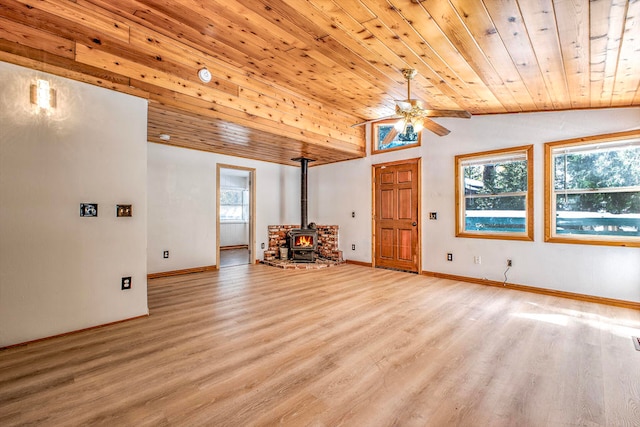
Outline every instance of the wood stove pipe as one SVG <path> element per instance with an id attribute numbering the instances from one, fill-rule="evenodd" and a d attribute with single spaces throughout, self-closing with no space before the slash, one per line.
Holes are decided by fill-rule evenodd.
<path id="1" fill-rule="evenodd" d="M 293 158 L 292 161 L 299 161 L 301 164 L 301 229 L 308 229 L 308 217 L 307 182 L 307 175 L 308 163 L 314 161 L 313 159 L 304 158 L 303 156 L 299 158 Z"/>

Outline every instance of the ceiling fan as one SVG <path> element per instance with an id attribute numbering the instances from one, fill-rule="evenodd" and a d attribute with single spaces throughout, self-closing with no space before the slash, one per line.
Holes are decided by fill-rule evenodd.
<path id="1" fill-rule="evenodd" d="M 395 139 L 398 134 L 419 133 L 424 127 L 440 136 L 445 136 L 451 132 L 444 127 L 430 119 L 430 117 L 443 117 L 470 118 L 472 114 L 463 110 L 437 110 L 425 109 L 421 100 L 411 98 L 411 81 L 417 75 L 417 70 L 413 69 L 404 69 L 402 72 L 404 77 L 407 81 L 407 99 L 403 100 L 396 100 L 395 115 L 393 116 L 367 121 L 353 126 L 355 126 L 392 118 L 399 118 L 400 120 L 395 124 L 393 129 L 387 135 L 380 145 L 386 145 Z"/>

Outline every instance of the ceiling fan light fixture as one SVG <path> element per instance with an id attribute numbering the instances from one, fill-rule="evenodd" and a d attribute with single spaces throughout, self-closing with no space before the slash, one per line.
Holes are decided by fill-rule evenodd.
<path id="1" fill-rule="evenodd" d="M 407 97 L 403 100 L 395 100 L 395 116 L 384 117 L 384 119 L 398 118 L 399 119 L 394 125 L 393 131 L 388 133 L 387 138 L 392 138 L 399 134 L 407 138 L 409 134 L 414 136 L 426 128 L 428 130 L 440 136 L 445 136 L 451 132 L 430 118 L 435 117 L 471 118 L 471 114 L 464 110 L 440 110 L 426 109 L 422 100 L 411 98 L 411 82 L 417 74 L 417 70 L 413 69 L 403 69 L 402 73 L 407 82 Z M 357 126 L 382 120 L 378 119 L 355 124 Z M 385 139 L 382 143 L 386 144 L 390 142 Z"/>

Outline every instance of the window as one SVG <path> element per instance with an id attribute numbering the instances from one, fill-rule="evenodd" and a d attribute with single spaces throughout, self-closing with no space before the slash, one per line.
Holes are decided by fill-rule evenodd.
<path id="1" fill-rule="evenodd" d="M 467 237 L 521 240 L 533 240 L 533 145 L 455 156 L 456 208 L 456 236 Z"/>
<path id="2" fill-rule="evenodd" d="M 249 213 L 248 190 L 236 188 L 220 188 L 220 220 L 226 222 L 246 222 L 248 219 Z"/>
<path id="3" fill-rule="evenodd" d="M 545 241 L 567 243 L 594 244 L 640 247 L 640 131 L 635 131 L 554 142 L 545 144 Z"/>
<path id="4" fill-rule="evenodd" d="M 394 139 L 385 143 L 385 139 L 394 128 L 399 121 L 397 118 L 392 120 L 385 120 L 373 123 L 372 126 L 372 154 L 420 146 L 421 137 L 422 131 L 415 132 L 412 125 L 408 125 L 403 132 L 398 132 Z"/>

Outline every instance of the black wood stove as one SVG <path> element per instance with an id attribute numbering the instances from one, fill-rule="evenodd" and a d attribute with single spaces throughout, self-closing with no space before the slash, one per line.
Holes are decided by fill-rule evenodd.
<path id="1" fill-rule="evenodd" d="M 293 159 L 292 160 L 301 162 L 301 229 L 291 229 L 288 234 L 288 244 L 291 260 L 297 262 L 315 262 L 315 254 L 317 247 L 317 241 L 318 237 L 316 229 L 309 227 L 307 215 L 307 171 L 308 163 L 314 160 L 302 157 Z"/>

